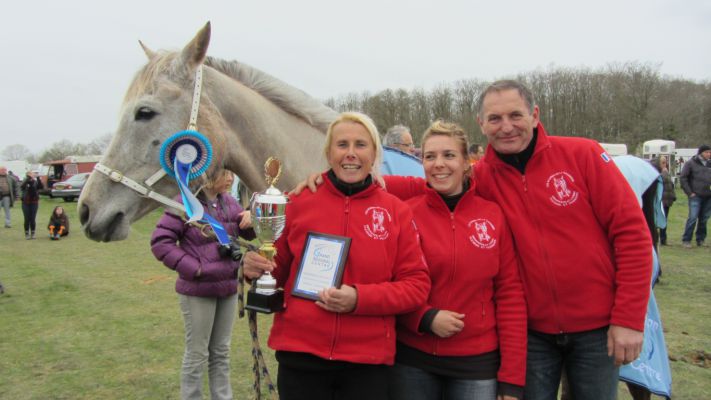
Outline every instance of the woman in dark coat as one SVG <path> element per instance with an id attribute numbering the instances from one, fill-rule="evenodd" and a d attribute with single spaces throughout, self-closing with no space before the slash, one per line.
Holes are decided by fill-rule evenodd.
<path id="1" fill-rule="evenodd" d="M 28 171 L 21 185 L 21 192 L 22 208 L 24 219 L 24 230 L 26 239 L 35 239 L 36 219 L 39 203 L 39 190 L 43 188 L 43 185 L 40 179 L 36 177 L 34 172 Z"/>

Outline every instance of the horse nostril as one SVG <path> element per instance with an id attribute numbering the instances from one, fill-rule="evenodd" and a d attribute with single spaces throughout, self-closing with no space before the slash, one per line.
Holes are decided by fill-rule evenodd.
<path id="1" fill-rule="evenodd" d="M 81 224 L 81 225 L 85 225 L 88 221 L 90 213 L 88 205 L 84 204 L 82 204 L 79 210 L 79 216 Z"/>

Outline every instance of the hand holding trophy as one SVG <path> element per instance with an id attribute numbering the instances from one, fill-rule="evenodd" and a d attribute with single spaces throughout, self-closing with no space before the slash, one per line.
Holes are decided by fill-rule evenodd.
<path id="1" fill-rule="evenodd" d="M 274 259 L 276 252 L 274 243 L 282 234 L 286 221 L 285 211 L 288 198 L 274 186 L 281 175 L 282 170 L 281 163 L 278 159 L 271 157 L 265 162 L 265 176 L 268 187 L 264 192 L 254 193 L 250 202 L 254 229 L 260 242 L 259 253 L 270 261 Z M 277 282 L 269 272 L 265 272 L 262 276 L 253 283 L 248 295 L 246 308 L 257 312 L 270 313 L 283 310 L 283 290 L 276 288 Z"/>

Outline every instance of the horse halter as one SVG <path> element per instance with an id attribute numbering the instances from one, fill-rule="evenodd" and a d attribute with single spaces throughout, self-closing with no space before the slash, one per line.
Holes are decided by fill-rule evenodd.
<path id="1" fill-rule="evenodd" d="M 166 175 L 166 171 L 161 168 L 145 180 L 142 184 L 126 176 L 121 172 L 98 162 L 94 167 L 95 170 L 105 175 L 113 182 L 120 183 L 137 192 L 143 197 L 150 198 L 169 207 L 185 212 L 185 207 L 180 203 L 173 200 L 166 196 L 156 192 L 151 187 Z M 195 82 L 191 112 L 187 130 L 197 130 L 197 119 L 200 101 L 203 73 L 203 66 L 201 63 L 197 68 L 195 78 Z"/>

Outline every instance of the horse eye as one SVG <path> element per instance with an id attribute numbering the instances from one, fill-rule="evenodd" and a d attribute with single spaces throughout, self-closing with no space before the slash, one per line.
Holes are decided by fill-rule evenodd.
<path id="1" fill-rule="evenodd" d="M 147 121 L 152 119 L 157 113 L 149 108 L 147 107 L 141 107 L 136 111 L 135 118 L 136 121 L 144 120 Z"/>

